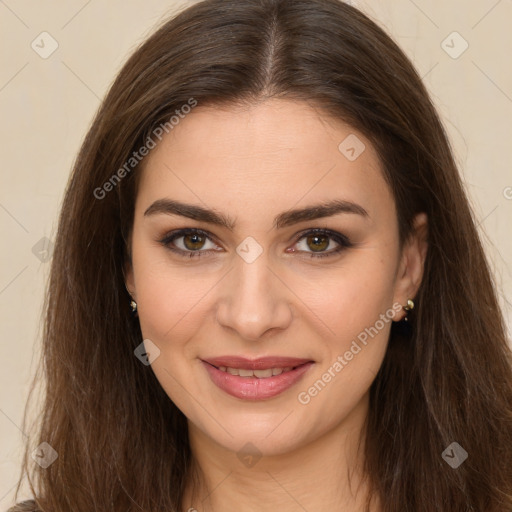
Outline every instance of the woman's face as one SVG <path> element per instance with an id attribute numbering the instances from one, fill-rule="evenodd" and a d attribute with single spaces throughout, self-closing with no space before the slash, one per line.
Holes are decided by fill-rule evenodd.
<path id="1" fill-rule="evenodd" d="M 132 267 L 126 267 L 127 285 L 137 303 L 144 344 L 153 359 L 151 367 L 167 395 L 187 416 L 192 434 L 239 453 L 245 445 L 264 455 L 281 454 L 311 443 L 327 433 L 359 427 L 367 412 L 369 388 L 383 360 L 392 321 L 400 320 L 405 314 L 401 306 L 414 296 L 421 278 L 425 248 L 412 239 L 400 254 L 397 217 L 393 198 L 382 174 L 378 157 L 370 142 L 349 126 L 326 117 L 305 103 L 273 99 L 244 110 L 197 107 L 177 125 L 147 157 L 137 196 L 132 241 Z"/>

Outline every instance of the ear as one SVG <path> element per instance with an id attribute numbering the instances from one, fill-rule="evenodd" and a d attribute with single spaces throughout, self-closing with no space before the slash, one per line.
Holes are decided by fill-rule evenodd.
<path id="1" fill-rule="evenodd" d="M 132 262 L 127 258 L 123 266 L 123 272 L 126 289 L 133 299 L 136 301 L 136 293 Z"/>
<path id="2" fill-rule="evenodd" d="M 423 212 L 416 215 L 413 222 L 413 231 L 403 247 L 395 285 L 395 291 L 393 303 L 397 302 L 403 306 L 407 304 L 407 300 L 415 297 L 420 286 L 424 271 L 424 267 L 428 246 L 428 216 Z M 403 314 L 397 321 L 406 316 L 405 310 Z"/>

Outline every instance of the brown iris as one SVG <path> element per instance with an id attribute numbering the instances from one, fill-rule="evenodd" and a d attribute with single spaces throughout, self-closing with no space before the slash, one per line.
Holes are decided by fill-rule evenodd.
<path id="1" fill-rule="evenodd" d="M 314 234 L 307 236 L 307 242 L 308 246 L 316 252 L 320 252 L 328 247 L 329 243 L 329 237 L 325 235 Z M 308 245 L 313 242 L 312 246 Z"/>
<path id="2" fill-rule="evenodd" d="M 204 244 L 205 240 L 206 237 L 196 233 L 191 233 L 193 234 L 189 234 L 183 235 L 183 242 L 186 248 L 190 250 L 196 250 L 201 249 Z M 190 245 L 188 242 L 190 239 Z"/>

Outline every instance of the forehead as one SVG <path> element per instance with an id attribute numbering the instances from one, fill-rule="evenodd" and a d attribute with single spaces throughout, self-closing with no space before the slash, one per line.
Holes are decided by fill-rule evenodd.
<path id="1" fill-rule="evenodd" d="M 339 120 L 329 117 L 307 103 L 280 99 L 272 99 L 249 107 L 201 107 L 200 104 L 181 120 L 146 157 L 139 185 L 137 204 L 139 209 L 162 197 L 170 197 L 196 203 L 202 202 L 223 210 L 234 209 L 244 211 L 281 211 L 285 202 L 288 207 L 332 199 L 345 199 L 362 203 L 373 217 L 394 204 L 387 184 L 384 180 L 378 155 L 369 140 L 350 126 Z"/>

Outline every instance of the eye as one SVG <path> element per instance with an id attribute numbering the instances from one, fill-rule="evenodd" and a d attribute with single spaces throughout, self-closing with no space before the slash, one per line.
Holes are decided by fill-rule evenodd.
<path id="1" fill-rule="evenodd" d="M 170 234 L 160 241 L 160 243 L 173 252 L 181 256 L 190 258 L 195 257 L 200 257 L 205 252 L 209 252 L 212 248 L 205 247 L 206 242 L 209 241 L 212 246 L 217 247 L 211 241 L 211 236 L 202 230 L 196 229 L 189 228 L 185 229 L 182 229 Z"/>
<path id="2" fill-rule="evenodd" d="M 339 253 L 345 249 L 353 246 L 349 239 L 343 234 L 324 229 L 313 229 L 301 234 L 297 240 L 296 244 L 303 240 L 302 245 L 302 249 L 299 251 L 294 250 L 290 252 L 309 252 L 309 257 L 313 258 L 333 256 Z M 326 249 L 332 246 L 333 240 L 338 246 L 328 251 Z"/>
<path id="3" fill-rule="evenodd" d="M 293 249 L 287 252 L 292 252 L 309 253 L 309 257 L 313 258 L 333 256 L 339 253 L 345 249 L 353 246 L 349 239 L 343 234 L 328 230 L 319 228 L 309 230 L 300 234 L 294 245 L 296 245 L 303 240 L 301 249 L 297 250 Z M 212 236 L 208 233 L 199 229 L 191 228 L 186 228 L 170 233 L 159 242 L 169 250 L 183 257 L 191 258 L 200 256 L 213 251 L 219 252 L 218 246 L 212 242 Z M 327 250 L 333 242 L 338 246 L 328 251 Z"/>

